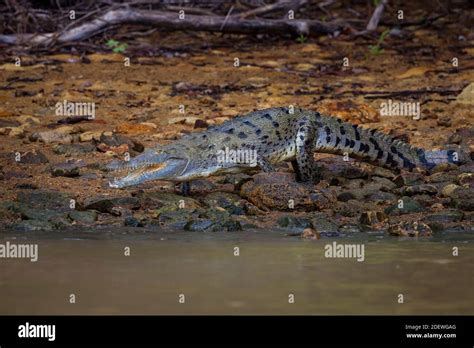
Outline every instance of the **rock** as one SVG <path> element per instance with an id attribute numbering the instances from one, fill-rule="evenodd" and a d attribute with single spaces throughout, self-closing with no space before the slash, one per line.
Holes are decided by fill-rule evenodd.
<path id="1" fill-rule="evenodd" d="M 453 209 L 448 209 L 450 210 L 444 210 L 430 214 L 426 215 L 423 219 L 423 221 L 427 223 L 436 222 L 446 223 L 453 222 L 461 221 L 463 218 L 464 214 L 462 211 Z"/>
<path id="2" fill-rule="evenodd" d="M 63 163 L 53 164 L 50 169 L 52 176 L 56 177 L 60 176 L 65 177 L 75 177 L 79 176 L 79 174 L 80 168 L 85 166 L 86 165 L 84 161 L 80 160 L 76 160 L 72 161 L 69 161 L 65 163 Z"/>
<path id="3" fill-rule="evenodd" d="M 58 143 L 67 144 L 72 142 L 73 138 L 70 134 L 74 132 L 74 127 L 70 126 L 63 126 L 52 130 L 34 133 L 30 136 L 30 141 L 39 141 L 47 144 L 50 143 Z"/>
<path id="4" fill-rule="evenodd" d="M 312 227 L 317 230 L 320 235 L 327 237 L 337 237 L 340 235 L 340 231 L 337 225 L 326 217 L 325 214 L 321 213 L 316 213 L 311 220 Z"/>
<path id="5" fill-rule="evenodd" d="M 48 163 L 49 161 L 47 157 L 41 152 L 38 150 L 32 150 L 21 154 L 19 163 L 22 164 L 41 164 Z"/>
<path id="6" fill-rule="evenodd" d="M 118 134 L 114 134 L 110 136 L 103 133 L 100 138 L 100 142 L 111 147 L 118 147 L 124 144 L 126 144 L 129 148 L 130 149 L 137 152 L 142 152 L 144 151 L 144 147 L 142 144 L 122 135 Z"/>
<path id="7" fill-rule="evenodd" d="M 389 226 L 388 231 L 390 235 L 401 236 L 419 237 L 424 236 L 431 236 L 432 232 L 431 228 L 426 224 L 421 222 L 409 222 L 405 221 Z"/>
<path id="8" fill-rule="evenodd" d="M 39 231 L 50 231 L 54 230 L 54 227 L 52 223 L 44 221 L 34 220 L 23 220 L 25 221 L 21 221 L 11 224 L 10 228 L 16 231 L 24 232 Z"/>
<path id="9" fill-rule="evenodd" d="M 377 187 L 378 190 L 386 191 L 390 191 L 396 188 L 398 186 L 392 181 L 394 180 L 390 180 L 385 177 L 380 177 L 374 176 L 373 178 L 372 176 L 372 181 L 375 185 L 379 185 Z M 394 175 L 393 178 L 395 177 Z"/>
<path id="10" fill-rule="evenodd" d="M 472 188 L 474 185 L 474 174 L 472 173 L 461 173 L 457 178 L 457 182 L 460 183 L 458 184 L 463 186 L 466 185 Z"/>
<path id="11" fill-rule="evenodd" d="M 451 198 L 453 207 L 463 210 L 468 211 L 473 211 L 474 209 L 474 188 L 468 188 L 461 187 L 457 188 L 451 193 L 450 198 Z"/>
<path id="12" fill-rule="evenodd" d="M 80 211 L 74 210 L 68 213 L 68 217 L 72 220 L 78 223 L 91 224 L 93 224 L 96 220 L 97 222 L 98 214 L 94 211 Z"/>
<path id="13" fill-rule="evenodd" d="M 198 232 L 210 230 L 214 226 L 214 222 L 209 219 L 195 219 L 197 220 L 192 220 L 187 223 L 184 227 L 185 230 L 189 231 Z"/>
<path id="14" fill-rule="evenodd" d="M 396 200 L 397 196 L 396 195 L 389 192 L 379 191 L 378 191 L 371 194 L 367 197 L 366 196 L 366 200 L 371 201 L 392 201 Z"/>
<path id="15" fill-rule="evenodd" d="M 451 182 L 455 182 L 457 178 L 457 174 L 456 173 L 451 171 L 452 172 L 441 172 L 435 173 L 426 178 L 429 183 L 434 183 Z"/>
<path id="16" fill-rule="evenodd" d="M 89 142 L 94 140 L 96 141 L 100 141 L 100 139 L 103 134 L 107 136 L 112 136 L 113 133 L 111 132 L 105 132 L 100 130 L 98 131 L 88 131 L 84 132 L 79 135 L 79 141 L 82 142 Z"/>
<path id="17" fill-rule="evenodd" d="M 374 166 L 372 170 L 371 175 L 373 176 L 373 180 L 377 177 L 381 177 L 386 178 L 392 180 L 397 176 L 390 170 L 382 167 Z"/>
<path id="18" fill-rule="evenodd" d="M 360 224 L 364 226 L 371 227 L 378 229 L 382 226 L 388 221 L 388 217 L 384 212 L 380 211 L 369 211 L 362 213 L 359 219 Z"/>
<path id="19" fill-rule="evenodd" d="M 393 182 L 399 187 L 407 186 L 418 185 L 423 183 L 423 177 L 420 173 L 412 172 L 406 172 L 399 175 L 393 179 Z"/>
<path id="20" fill-rule="evenodd" d="M 143 223 L 136 218 L 132 216 L 129 216 L 124 219 L 124 226 L 137 227 L 142 227 L 144 226 Z"/>
<path id="21" fill-rule="evenodd" d="M 207 195 L 202 201 L 205 204 L 210 207 L 221 207 L 231 214 L 240 215 L 244 215 L 245 213 L 242 202 L 241 203 L 242 199 L 238 195 L 230 193 L 220 192 L 214 192 Z"/>
<path id="22" fill-rule="evenodd" d="M 185 124 L 190 126 L 194 126 L 197 121 L 200 120 L 198 117 L 193 117 L 187 116 L 189 117 L 178 117 L 172 118 L 168 120 L 168 125 L 177 124 Z"/>
<path id="23" fill-rule="evenodd" d="M 189 197 L 186 197 L 170 193 L 150 191 L 141 191 L 135 196 L 139 199 L 142 209 L 157 209 L 161 208 L 165 206 L 171 206 L 174 210 L 186 208 L 188 209 L 190 208 L 195 209 L 201 207 L 201 204 L 197 201 Z"/>
<path id="24" fill-rule="evenodd" d="M 455 184 L 449 184 L 445 186 L 444 186 L 441 191 L 442 196 L 446 197 L 450 197 L 453 195 L 454 191 L 460 188 L 461 187 Z"/>
<path id="25" fill-rule="evenodd" d="M 134 135 L 143 134 L 148 133 L 155 132 L 158 126 L 154 124 L 149 122 L 145 122 L 143 123 L 136 124 L 132 123 L 123 123 L 117 126 L 115 130 L 118 133 Z"/>
<path id="26" fill-rule="evenodd" d="M 100 196 L 96 197 L 86 198 L 83 203 L 84 209 L 89 210 L 96 210 L 103 213 L 108 213 L 114 215 L 121 215 L 119 208 L 131 209 L 131 210 L 140 208 L 140 203 L 138 198 L 134 197 L 107 197 Z"/>
<path id="27" fill-rule="evenodd" d="M 185 225 L 189 222 L 192 217 L 197 218 L 197 216 L 192 216 L 196 209 L 180 209 L 172 211 L 168 210 L 162 208 L 161 211 L 157 211 L 156 214 L 158 218 L 158 222 L 167 226 L 175 228 L 184 229 Z"/>
<path id="28" fill-rule="evenodd" d="M 96 150 L 96 146 L 92 144 L 61 144 L 53 147 L 53 152 L 60 155 L 73 156 L 82 155 L 88 153 L 95 152 Z"/>
<path id="29" fill-rule="evenodd" d="M 463 104 L 469 105 L 473 105 L 474 103 L 474 83 L 472 83 L 463 89 L 463 90 L 456 98 L 456 102 Z"/>
<path id="30" fill-rule="evenodd" d="M 447 127 L 451 127 L 452 123 L 451 118 L 447 116 L 442 116 L 444 117 L 439 117 L 437 120 L 437 124 L 438 126 Z"/>
<path id="31" fill-rule="evenodd" d="M 320 233 L 314 229 L 312 228 L 305 228 L 303 231 L 302 235 L 301 233 L 301 238 L 305 239 L 316 240 L 320 239 L 321 237 Z"/>
<path id="32" fill-rule="evenodd" d="M 343 192 L 338 195 L 337 196 L 337 200 L 342 202 L 346 202 L 350 200 L 354 200 L 356 199 L 356 195 L 354 195 L 354 193 L 350 191 L 347 191 Z"/>
<path id="33" fill-rule="evenodd" d="M 32 125 L 35 124 L 40 124 L 41 122 L 38 118 L 30 115 L 23 115 L 16 118 L 16 120 L 20 122 L 22 124 Z"/>
<path id="34" fill-rule="evenodd" d="M 278 217 L 277 223 L 280 227 L 287 228 L 307 228 L 312 227 L 312 225 L 310 220 L 306 218 L 298 217 L 291 215 L 286 215 L 279 218 Z"/>
<path id="35" fill-rule="evenodd" d="M 391 206 L 390 206 L 384 210 L 385 213 L 389 215 L 396 215 L 413 213 L 417 212 L 421 212 L 425 210 L 425 208 L 420 205 L 417 201 L 407 196 L 404 196 L 396 203 Z"/>
<path id="36" fill-rule="evenodd" d="M 208 127 L 208 123 L 205 120 L 197 119 L 194 124 L 194 129 L 202 128 L 206 128 Z"/>
<path id="37" fill-rule="evenodd" d="M 64 193 L 58 191 L 42 190 L 35 190 L 33 191 L 22 191 L 17 194 L 17 198 L 18 202 L 35 209 L 49 210 L 57 212 L 68 212 L 72 208 L 70 208 L 72 197 Z"/>
<path id="38" fill-rule="evenodd" d="M 240 174 L 231 175 L 227 175 L 220 183 L 225 184 L 233 184 L 236 190 L 240 190 L 241 186 L 245 183 L 252 180 L 252 176 L 249 175 L 244 173 L 240 173 Z"/>
<path id="39" fill-rule="evenodd" d="M 458 166 L 456 164 L 452 163 L 439 163 L 441 164 L 437 164 L 434 168 L 431 169 L 431 174 L 439 173 L 443 172 L 447 172 L 455 170 L 458 170 Z"/>
<path id="40" fill-rule="evenodd" d="M 436 194 L 438 190 L 435 186 L 427 184 L 420 184 L 422 185 L 417 185 L 405 187 L 401 190 L 403 195 L 412 196 L 416 194 L 428 194 L 432 195 Z"/>
<path id="41" fill-rule="evenodd" d="M 295 182 L 293 174 L 285 173 L 276 172 L 272 173 L 260 173 L 254 176 L 252 181 L 247 182 L 242 185 L 240 192 L 241 197 L 245 198 L 260 209 L 273 209 L 282 210 L 301 209 L 309 211 L 312 210 L 322 209 L 328 206 L 330 201 L 327 197 L 326 193 L 317 193 L 313 191 L 313 186 Z"/>

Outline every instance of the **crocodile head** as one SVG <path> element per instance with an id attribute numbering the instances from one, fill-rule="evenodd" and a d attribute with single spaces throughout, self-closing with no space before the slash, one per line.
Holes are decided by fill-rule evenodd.
<path id="1" fill-rule="evenodd" d="M 117 172 L 128 171 L 127 175 L 120 178 L 116 178 L 111 182 L 109 182 L 109 186 L 115 188 L 121 188 L 140 184 L 146 181 L 155 180 L 181 181 L 180 176 L 186 169 L 190 161 L 186 156 L 160 149 L 150 149 L 128 161 L 112 161 L 105 169 Z"/>
<path id="2" fill-rule="evenodd" d="M 159 149 L 150 149 L 128 161 L 114 161 L 107 165 L 107 170 L 116 172 L 129 171 L 126 175 L 120 178 L 116 178 L 108 185 L 114 188 L 121 188 L 140 184 L 146 181 L 155 180 L 160 180 L 178 182 L 183 182 L 215 175 L 240 172 L 249 166 L 238 166 L 219 162 L 215 155 L 210 154 L 187 147 L 167 147 Z"/>

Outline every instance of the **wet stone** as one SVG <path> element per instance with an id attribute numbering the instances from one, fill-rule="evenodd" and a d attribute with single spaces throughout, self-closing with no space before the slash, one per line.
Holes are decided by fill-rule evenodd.
<path id="1" fill-rule="evenodd" d="M 296 217 L 292 215 L 286 215 L 279 218 L 278 217 L 277 223 L 279 227 L 288 228 L 307 228 L 312 227 L 311 221 L 308 218 Z"/>
<path id="2" fill-rule="evenodd" d="M 82 154 L 90 153 L 96 151 L 96 149 L 95 145 L 91 144 L 60 144 L 62 145 L 57 145 L 53 148 L 53 152 L 60 155 L 71 156 L 84 155 Z"/>
<path id="3" fill-rule="evenodd" d="M 69 211 L 72 197 L 64 193 L 58 191 L 42 190 L 36 190 L 32 191 L 22 191 L 18 193 L 17 198 L 18 202 L 23 203 L 24 205 L 32 208 L 48 210 L 58 211 L 62 212 Z"/>
<path id="4" fill-rule="evenodd" d="M 80 211 L 74 210 L 68 213 L 68 217 L 72 220 L 78 223 L 91 224 L 97 221 L 98 215 L 95 211 Z"/>
<path id="5" fill-rule="evenodd" d="M 137 227 L 143 227 L 144 225 L 141 221 L 136 218 L 132 216 L 129 216 L 124 219 L 124 226 Z"/>
<path id="6" fill-rule="evenodd" d="M 69 161 L 65 163 L 61 163 L 53 164 L 50 169 L 52 176 L 56 177 L 60 176 L 65 177 L 75 177 L 79 176 L 80 170 L 80 168 L 85 166 L 85 164 L 82 160 L 78 160 L 76 161 Z"/>
<path id="7" fill-rule="evenodd" d="M 293 174 L 276 172 L 274 173 L 261 173 L 254 176 L 252 181 L 245 183 L 241 188 L 240 193 L 241 197 L 245 198 L 260 209 L 267 209 L 286 210 L 299 209 L 309 211 L 321 209 L 329 206 L 330 199 L 328 197 L 328 192 L 314 192 L 313 185 L 309 185 L 295 182 Z"/>
<path id="8" fill-rule="evenodd" d="M 398 187 L 407 186 L 418 185 L 423 183 L 423 177 L 420 173 L 416 173 L 406 172 L 408 173 L 403 173 L 394 178 L 393 181 L 397 186 Z"/>
<path id="9" fill-rule="evenodd" d="M 428 194 L 433 195 L 437 193 L 438 191 L 436 187 L 432 185 L 428 184 L 423 184 L 419 185 L 409 186 L 402 189 L 402 194 L 410 196 L 418 194 Z"/>
<path id="10" fill-rule="evenodd" d="M 50 231 L 54 230 L 54 227 L 52 223 L 44 221 L 34 220 L 24 220 L 12 224 L 10 227 L 13 230 L 21 232 L 42 231 Z"/>
<path id="11" fill-rule="evenodd" d="M 389 226 L 388 231 L 390 235 L 399 236 L 419 237 L 426 236 L 432 236 L 432 230 L 427 224 L 420 222 L 411 222 L 405 221 Z"/>
<path id="12" fill-rule="evenodd" d="M 37 150 L 32 150 L 21 154 L 20 161 L 17 163 L 24 164 L 42 164 L 47 163 L 50 161 L 48 159 L 41 151 Z"/>
<path id="13" fill-rule="evenodd" d="M 314 228 L 319 232 L 321 236 L 330 237 L 337 237 L 340 235 L 340 231 L 337 224 L 328 219 L 325 215 L 321 213 L 316 213 L 311 220 L 312 226 Z"/>
<path id="14" fill-rule="evenodd" d="M 379 227 L 388 220 L 388 217 L 384 212 L 380 211 L 368 211 L 363 213 L 362 213 L 359 220 L 360 224 L 364 226 L 375 227 Z"/>
<path id="15" fill-rule="evenodd" d="M 113 147 L 118 147 L 125 144 L 128 145 L 129 149 L 130 149 L 137 152 L 143 152 L 144 150 L 144 146 L 140 143 L 133 140 L 125 136 L 118 134 L 108 135 L 102 134 L 100 138 L 100 143 Z"/>
<path id="16" fill-rule="evenodd" d="M 134 209 L 140 208 L 140 203 L 138 198 L 134 197 L 94 197 L 88 198 L 83 202 L 84 209 L 89 210 L 96 210 L 103 213 L 108 213 L 113 215 L 117 215 L 117 208 Z"/>
<path id="17" fill-rule="evenodd" d="M 421 212 L 425 210 L 426 209 L 415 200 L 407 196 L 405 196 L 400 199 L 400 201 L 385 209 L 385 213 L 389 215 L 397 215 L 413 213 L 417 212 Z"/>
<path id="18" fill-rule="evenodd" d="M 452 201 L 452 206 L 459 209 L 469 211 L 473 211 L 474 209 L 474 188 L 469 188 L 459 187 L 461 188 L 456 188 L 451 194 L 450 196 Z"/>
<path id="19" fill-rule="evenodd" d="M 464 214 L 462 211 L 453 209 L 445 210 L 426 215 L 423 219 L 423 221 L 427 223 L 434 222 L 445 222 L 443 223 L 461 221 L 463 218 Z"/>

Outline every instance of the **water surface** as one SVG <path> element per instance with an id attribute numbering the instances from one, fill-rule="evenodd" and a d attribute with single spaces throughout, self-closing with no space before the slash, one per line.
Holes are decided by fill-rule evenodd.
<path id="1" fill-rule="evenodd" d="M 464 234 L 439 234 L 435 237 L 402 239 L 375 234 L 360 233 L 340 238 L 324 238 L 312 241 L 286 236 L 286 231 L 248 231 L 236 233 L 205 233 L 153 231 L 129 228 L 115 228 L 26 234 L 0 233 L 0 242 L 38 243 L 39 257 L 37 262 L 21 259 L 0 259 L 0 314 L 474 314 L 473 276 L 474 272 L 474 237 Z M 341 243 L 365 243 L 365 262 L 358 262 L 354 259 L 334 259 L 324 257 L 324 245 L 334 242 Z M 459 247 L 459 257 L 452 256 L 453 247 Z M 75 294 L 76 304 L 69 304 L 70 294 Z M 403 294 L 404 304 L 398 303 L 398 294 Z M 130 256 L 123 255 L 126 247 L 130 247 Z M 179 303 L 180 294 L 184 294 L 185 303 Z M 294 294 L 294 303 L 289 303 L 289 294 Z M 239 248 L 240 256 L 234 256 L 235 247 Z"/>

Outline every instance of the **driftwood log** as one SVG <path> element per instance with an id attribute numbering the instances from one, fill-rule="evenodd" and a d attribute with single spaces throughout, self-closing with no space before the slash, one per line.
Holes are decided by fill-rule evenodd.
<path id="1" fill-rule="evenodd" d="M 9 44 L 35 46 L 49 45 L 56 43 L 65 43 L 83 40 L 102 32 L 109 27 L 124 24 L 150 25 L 160 29 L 175 30 L 186 30 L 249 34 L 290 34 L 297 35 L 332 34 L 343 29 L 344 25 L 343 21 L 324 22 L 316 20 L 295 19 L 291 20 L 284 19 L 278 20 L 257 18 L 251 19 L 240 18 L 240 16 L 214 16 L 185 14 L 184 18 L 180 20 L 178 12 L 167 12 L 152 10 L 138 10 L 130 9 L 124 9 L 110 10 L 90 21 L 60 32 L 41 34 L 0 35 L 0 42 Z"/>

